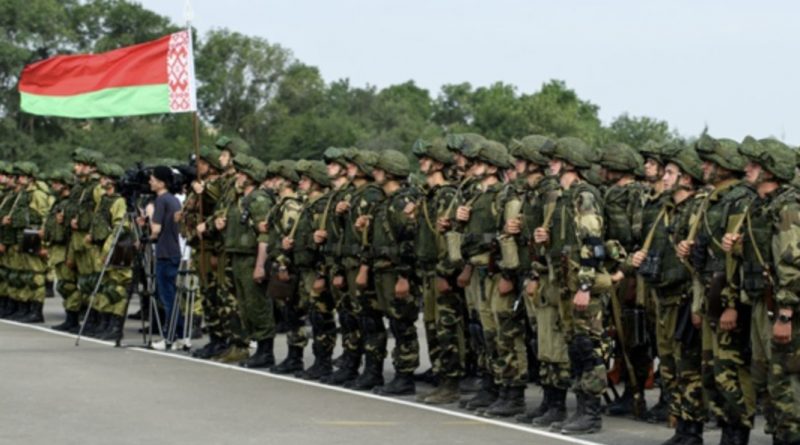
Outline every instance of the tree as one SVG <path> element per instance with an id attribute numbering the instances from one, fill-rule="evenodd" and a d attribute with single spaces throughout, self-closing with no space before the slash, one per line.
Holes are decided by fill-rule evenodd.
<path id="1" fill-rule="evenodd" d="M 667 142 L 675 138 L 675 135 L 670 132 L 667 122 L 647 117 L 632 117 L 625 113 L 615 119 L 608 128 L 609 138 L 616 142 L 622 142 L 634 147 L 641 147 L 646 141 Z"/>

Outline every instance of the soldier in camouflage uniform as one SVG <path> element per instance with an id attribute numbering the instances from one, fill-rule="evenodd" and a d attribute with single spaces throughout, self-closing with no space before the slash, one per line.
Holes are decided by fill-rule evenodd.
<path id="1" fill-rule="evenodd" d="M 16 279 L 9 280 L 11 298 L 16 300 L 18 309 L 16 313 L 10 316 L 12 320 L 27 323 L 43 323 L 42 309 L 45 298 L 45 287 L 47 267 L 45 256 L 46 252 L 41 245 L 41 231 L 43 222 L 52 204 L 52 199 L 47 191 L 36 180 L 38 169 L 35 164 L 28 162 L 20 162 L 13 165 L 16 176 L 17 192 L 11 210 L 2 220 L 3 226 L 13 234 L 16 242 L 12 245 L 6 245 L 6 255 L 10 253 L 8 265 Z"/>
<path id="2" fill-rule="evenodd" d="M 273 348 L 275 333 L 275 326 L 272 303 L 264 297 L 263 283 L 266 278 L 263 262 L 258 261 L 265 258 L 266 244 L 265 237 L 258 232 L 257 224 L 265 219 L 270 207 L 270 201 L 265 192 L 258 187 L 263 180 L 266 172 L 263 163 L 245 154 L 238 154 L 233 161 L 237 170 L 235 188 L 237 195 L 236 199 L 228 208 L 224 216 L 219 216 L 215 221 L 215 228 L 221 232 L 226 254 L 230 262 L 230 268 L 226 270 L 226 281 L 232 283 L 237 302 L 239 317 L 242 323 L 243 337 L 230 342 L 229 353 L 219 358 L 222 362 L 240 362 L 249 367 L 255 367 L 273 356 Z M 247 341 L 255 341 L 258 346 L 253 358 L 248 356 Z"/>
<path id="3" fill-rule="evenodd" d="M 657 315 L 656 334 L 664 393 L 669 401 L 668 413 L 677 420 L 675 435 L 664 444 L 701 444 L 703 427 L 707 412 L 703 399 L 701 376 L 701 340 L 699 330 L 692 324 L 691 271 L 676 253 L 676 244 L 686 238 L 691 230 L 690 218 L 696 213 L 706 196 L 704 192 L 698 192 L 704 179 L 700 160 L 692 146 L 674 146 L 669 153 L 669 160 L 664 169 L 664 192 L 659 212 L 654 216 L 645 215 L 642 225 L 651 241 L 647 249 L 639 250 L 632 255 L 631 264 L 655 293 L 657 300 Z"/>
<path id="4" fill-rule="evenodd" d="M 66 314 L 65 322 L 52 327 L 56 330 L 77 333 L 79 326 L 79 320 L 80 300 L 77 288 L 75 272 L 66 265 L 66 255 L 70 232 L 65 216 L 66 207 L 70 201 L 71 188 L 74 180 L 73 175 L 66 171 L 55 171 L 50 177 L 52 189 L 55 195 L 55 201 L 45 220 L 43 238 L 44 245 L 47 250 L 48 266 L 54 270 L 57 281 L 57 292 L 63 299 L 63 303 Z"/>
<path id="5" fill-rule="evenodd" d="M 307 317 L 311 323 L 313 340 L 312 349 L 315 359 L 314 365 L 305 371 L 301 369 L 297 370 L 297 376 L 304 376 L 315 380 L 332 372 L 331 358 L 336 339 L 333 298 L 326 288 L 324 281 L 324 272 L 321 267 L 322 261 L 319 246 L 314 240 L 313 232 L 321 227 L 321 221 L 327 220 L 327 214 L 333 210 L 331 196 L 325 193 L 325 188 L 330 182 L 325 164 L 320 161 L 299 160 L 296 164 L 296 170 L 299 177 L 298 190 L 303 196 L 305 201 L 297 218 L 296 226 L 282 239 L 282 254 L 286 261 L 285 265 L 293 273 L 297 275 L 298 283 L 295 301 L 288 302 L 299 315 L 298 319 L 303 320 Z"/>
<path id="6" fill-rule="evenodd" d="M 559 307 L 560 313 L 559 323 L 563 330 L 568 346 L 568 352 L 575 380 L 574 387 L 578 404 L 576 413 L 565 421 L 551 423 L 551 429 L 567 434 L 596 433 L 601 427 L 600 398 L 606 388 L 606 371 L 603 359 L 603 302 L 601 296 L 611 288 L 609 277 L 602 273 L 602 264 L 606 257 L 605 251 L 602 201 L 596 188 L 585 182 L 578 172 L 577 168 L 587 168 L 596 161 L 595 152 L 579 139 L 570 137 L 557 140 L 551 156 L 550 173 L 559 179 L 560 189 L 553 196 L 552 220 L 534 230 L 534 242 L 544 246 L 548 273 L 548 282 L 553 285 L 552 290 L 541 296 Z"/>
<path id="7" fill-rule="evenodd" d="M 14 178 L 12 174 L 13 165 L 4 161 L 0 161 L 0 219 L 7 214 L 14 200 Z M 9 270 L 7 266 L 7 256 L 4 252 L 0 252 L 0 318 L 5 318 L 14 313 L 17 309 L 15 300 L 12 300 L 8 292 L 8 278 Z M 0 244 L 5 244 L 7 236 L 4 233 L 3 226 L 0 225 Z"/>
<path id="8" fill-rule="evenodd" d="M 690 257 L 692 266 L 699 275 L 699 285 L 694 294 L 703 325 L 703 384 L 712 411 L 718 418 L 723 431 L 721 443 L 745 443 L 752 427 L 755 410 L 755 397 L 750 374 L 750 302 L 743 301 L 737 290 L 741 284 L 738 275 L 739 267 L 735 258 L 722 250 L 722 243 L 727 234 L 739 233 L 746 211 L 754 197 L 753 189 L 737 179 L 746 162 L 737 150 L 737 142 L 725 139 L 716 140 L 704 134 L 694 146 L 703 162 L 704 181 L 713 187 L 694 219 L 701 222 L 694 240 L 683 240 L 679 246 L 679 255 Z"/>
<path id="9" fill-rule="evenodd" d="M 292 267 L 292 252 L 286 250 L 285 240 L 294 238 L 303 208 L 303 196 L 296 189 L 300 178 L 297 173 L 295 162 L 286 160 L 275 163 L 275 176 L 273 184 L 279 200 L 276 210 L 271 215 L 267 230 L 268 250 L 267 256 L 271 262 L 272 280 L 277 276 L 285 276 L 284 281 L 290 282 L 293 289 L 289 296 L 275 302 L 283 315 L 283 319 L 288 328 L 287 336 L 288 352 L 287 357 L 280 363 L 270 368 L 271 372 L 279 374 L 291 374 L 303 370 L 303 350 L 308 342 L 306 323 L 308 312 L 308 294 L 304 300 L 298 292 L 297 270 Z"/>

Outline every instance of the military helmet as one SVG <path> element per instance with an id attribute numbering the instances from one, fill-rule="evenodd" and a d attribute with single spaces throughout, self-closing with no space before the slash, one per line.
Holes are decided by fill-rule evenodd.
<path id="1" fill-rule="evenodd" d="M 7 175 L 12 173 L 13 167 L 11 163 L 4 161 L 0 160 L 0 174 L 5 174 Z"/>
<path id="2" fill-rule="evenodd" d="M 280 167 L 279 161 L 270 161 L 267 165 L 265 170 L 266 176 L 267 178 L 272 177 L 278 176 L 279 175 Z"/>
<path id="3" fill-rule="evenodd" d="M 201 146 L 199 152 L 199 157 L 213 167 L 218 170 L 222 170 L 222 166 L 220 162 L 220 157 L 221 151 L 215 147 Z"/>
<path id="4" fill-rule="evenodd" d="M 519 147 L 513 152 L 508 148 L 512 156 L 526 160 L 542 166 L 547 166 L 549 163 L 549 157 L 544 154 L 551 150 L 554 143 L 551 139 L 540 135 L 528 135 L 519 140 Z"/>
<path id="5" fill-rule="evenodd" d="M 66 170 L 56 170 L 50 173 L 50 182 L 59 182 L 63 184 L 72 185 L 74 182 L 74 177 L 72 173 Z"/>
<path id="6" fill-rule="evenodd" d="M 739 145 L 738 152 L 750 160 L 758 164 L 777 178 L 784 181 L 788 181 L 794 178 L 795 172 L 795 162 L 796 156 L 792 149 L 778 140 L 772 139 L 764 139 L 758 140 L 748 135 Z"/>
<path id="7" fill-rule="evenodd" d="M 114 180 L 118 180 L 122 176 L 124 175 L 124 171 L 121 166 L 115 163 L 111 162 L 100 162 L 97 167 L 97 171 L 103 176 L 107 177 Z"/>
<path id="8" fill-rule="evenodd" d="M 324 151 L 322 156 L 325 163 L 337 163 L 346 169 L 347 163 L 347 158 L 345 149 L 334 147 L 329 147 Z"/>
<path id="9" fill-rule="evenodd" d="M 601 172 L 601 168 L 600 164 L 592 164 L 589 168 L 585 168 L 579 169 L 581 177 L 594 186 L 599 187 L 603 185 L 604 181 Z"/>
<path id="10" fill-rule="evenodd" d="M 412 147 L 412 152 L 417 158 L 426 157 L 442 163 L 446 165 L 450 165 L 454 162 L 453 155 L 447 148 L 445 139 L 441 138 L 437 138 L 430 142 L 420 139 L 416 141 Z"/>
<path id="11" fill-rule="evenodd" d="M 35 163 L 26 161 L 22 161 L 14 164 L 13 169 L 14 174 L 18 175 L 22 175 L 31 177 L 35 177 L 39 174 L 39 169 Z"/>
<path id="12" fill-rule="evenodd" d="M 236 155 L 233 160 L 235 168 L 240 172 L 245 174 L 258 184 L 265 179 L 266 173 L 266 166 L 258 159 L 248 155 L 239 153 L 241 154 Z"/>
<path id="13" fill-rule="evenodd" d="M 394 176 L 403 178 L 408 176 L 410 173 L 410 164 L 406 155 L 396 150 L 390 149 L 381 151 L 374 166 L 374 168 L 380 169 Z"/>
<path id="14" fill-rule="evenodd" d="M 296 166 L 296 161 L 292 160 L 281 160 L 277 162 L 277 166 L 276 175 L 281 177 L 287 180 L 295 183 L 299 182 L 299 177 Z"/>
<path id="15" fill-rule="evenodd" d="M 632 173 L 640 176 L 644 176 L 644 160 L 638 152 L 628 145 L 623 143 L 612 143 L 605 146 L 601 152 L 600 164 L 610 170 L 628 173 Z"/>
<path id="16" fill-rule="evenodd" d="M 670 146 L 670 151 L 667 156 L 665 151 L 666 162 L 675 164 L 680 167 L 681 171 L 689 175 L 695 179 L 702 182 L 704 180 L 702 166 L 701 168 L 702 161 L 698 155 L 694 147 L 690 145 L 682 146 L 677 143 Z"/>
<path id="17" fill-rule="evenodd" d="M 642 145 L 643 146 L 638 147 L 638 151 L 642 157 L 646 160 L 649 158 L 656 160 L 659 164 L 663 164 L 665 159 L 663 148 L 664 144 L 653 140 L 649 140 Z"/>
<path id="18" fill-rule="evenodd" d="M 240 154 L 250 154 L 250 148 L 248 144 L 243 140 L 239 138 L 232 138 L 225 136 L 220 136 L 215 143 L 215 145 L 220 151 L 225 150 L 229 151 L 233 156 Z"/>
<path id="19" fill-rule="evenodd" d="M 716 139 L 711 137 L 704 133 L 695 143 L 695 148 L 699 156 L 702 160 L 712 162 L 722 167 L 735 172 L 742 172 L 746 163 L 746 159 L 738 152 L 738 143 L 730 139 Z"/>
<path id="20" fill-rule="evenodd" d="M 306 176 L 321 186 L 326 187 L 330 185 L 330 179 L 327 173 L 327 167 L 325 163 L 321 161 L 311 160 L 299 160 L 296 164 L 296 170 L 300 176 Z"/>
<path id="21" fill-rule="evenodd" d="M 474 158 L 480 148 L 480 143 L 486 139 L 481 135 L 474 133 L 456 133 L 447 135 L 446 140 L 446 148 L 454 152 L 456 152 L 468 158 Z"/>
<path id="22" fill-rule="evenodd" d="M 412 153 L 415 157 L 420 158 L 427 155 L 428 151 L 432 144 L 428 141 L 423 139 L 417 139 L 412 146 Z"/>
<path id="23" fill-rule="evenodd" d="M 361 172 L 371 177 L 372 169 L 373 169 L 378 159 L 378 156 L 376 152 L 368 150 L 356 150 L 351 158 L 351 162 L 356 165 Z"/>
<path id="24" fill-rule="evenodd" d="M 97 166 L 97 163 L 101 161 L 104 157 L 102 153 L 92 150 L 81 147 L 77 147 L 72 154 L 72 160 L 77 163 L 88 164 L 86 165 Z"/>
<path id="25" fill-rule="evenodd" d="M 511 158 L 506 147 L 502 144 L 496 141 L 484 140 L 480 143 L 480 147 L 475 156 L 475 159 L 503 169 L 512 167 L 513 165 Z"/>
<path id="26" fill-rule="evenodd" d="M 593 162 L 597 161 L 597 153 L 587 144 L 580 139 L 575 137 L 564 137 L 557 140 L 554 145 L 551 157 L 555 159 L 559 159 L 568 163 L 578 168 L 589 168 Z"/>

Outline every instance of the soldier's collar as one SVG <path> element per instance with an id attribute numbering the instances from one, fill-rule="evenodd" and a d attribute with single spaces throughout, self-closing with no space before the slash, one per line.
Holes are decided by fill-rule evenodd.
<path id="1" fill-rule="evenodd" d="M 725 180 L 715 186 L 713 190 L 710 195 L 709 199 L 714 200 L 720 199 L 720 195 L 739 184 L 740 180 L 736 178 L 732 178 Z"/>

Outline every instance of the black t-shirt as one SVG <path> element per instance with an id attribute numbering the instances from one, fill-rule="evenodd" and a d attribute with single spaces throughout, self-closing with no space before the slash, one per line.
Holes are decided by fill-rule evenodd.
<path id="1" fill-rule="evenodd" d="M 156 242 L 156 258 L 167 258 L 180 257 L 181 253 L 178 224 L 174 221 L 174 213 L 181 210 L 180 201 L 173 195 L 167 192 L 162 194 L 155 199 L 154 207 L 153 222 L 161 225 L 161 231 Z"/>

